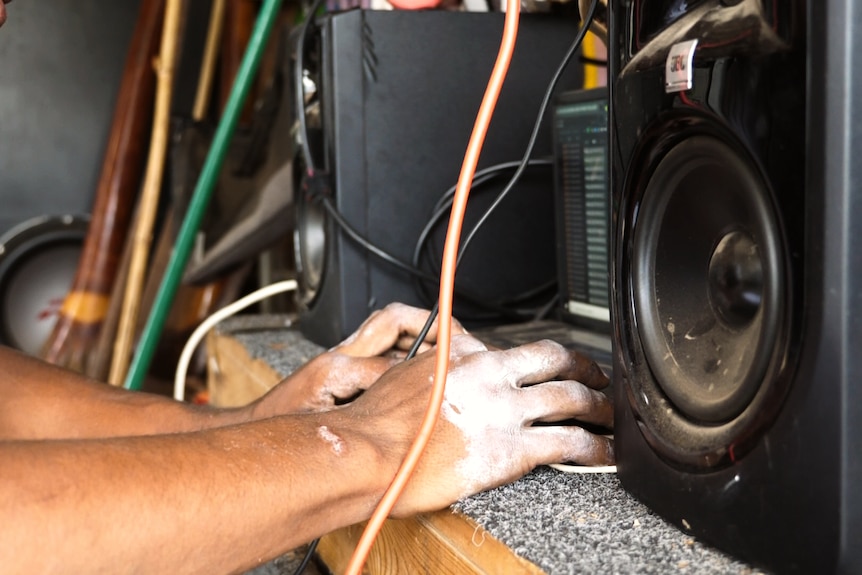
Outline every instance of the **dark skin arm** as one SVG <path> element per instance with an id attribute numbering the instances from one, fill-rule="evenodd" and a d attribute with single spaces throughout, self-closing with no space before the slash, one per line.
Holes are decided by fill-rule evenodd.
<path id="1" fill-rule="evenodd" d="M 394 304 L 373 313 L 353 335 L 337 346 L 307 363 L 261 399 L 243 408 L 219 410 L 175 401 L 166 397 L 144 393 L 130 393 L 33 359 L 8 348 L 0 347 L 0 364 L 5 372 L 0 385 L 0 439 L 77 439 L 145 435 L 197 431 L 290 413 L 322 411 L 334 408 L 336 400 L 350 398 L 369 387 L 387 370 L 400 362 L 422 328 L 428 316 L 427 311 L 399 304 Z M 436 323 L 420 349 L 429 350 L 436 337 Z M 452 333 L 465 333 L 456 321 Z"/>
<path id="2" fill-rule="evenodd" d="M 184 405 L 165 398 L 115 389 L 0 347 L 0 522 L 0 550 L 6 573 L 110 573 L 126 569 L 144 573 L 244 571 L 325 533 L 369 518 L 413 440 L 428 403 L 435 365 L 433 349 L 403 363 L 399 358 L 428 313 L 394 305 L 370 318 L 356 336 L 317 358 L 251 406 L 233 410 L 214 410 Z M 491 351 L 466 333 L 453 336 L 450 371 L 440 418 L 417 470 L 392 514 L 402 517 L 446 507 L 460 498 L 516 479 L 537 465 L 559 461 L 605 464 L 613 462 L 612 442 L 576 427 L 530 427 L 534 421 L 557 421 L 574 417 L 611 427 L 611 404 L 597 390 L 608 381 L 592 363 L 548 341 L 506 351 Z M 357 401 L 335 408 L 336 397 L 349 397 L 365 389 Z M 0 0 L 0 26 L 6 20 L 5 0 Z"/>
<path id="3" fill-rule="evenodd" d="M 368 518 L 410 446 L 427 405 L 435 361 L 434 349 L 386 370 L 355 402 L 323 412 L 275 416 L 207 429 L 126 437 L 48 440 L 0 439 L 3 479 L 0 483 L 0 517 L 15 529 L 0 530 L 0 549 L 15 549 L 3 563 L 8 572 L 112 572 L 119 565 L 132 565 L 140 572 L 224 572 L 245 570 L 327 532 Z M 610 403 L 592 389 L 608 382 L 589 362 L 549 341 L 505 351 L 491 351 L 467 334 L 453 336 L 450 374 L 440 419 L 420 465 L 393 513 L 399 517 L 443 508 L 460 498 L 516 479 L 539 464 L 569 460 L 598 464 L 612 463 L 612 442 L 574 427 L 530 427 L 531 422 L 573 417 L 611 426 Z M 16 387 L 29 387 L 17 409 L 29 401 L 33 420 L 61 415 L 59 405 L 40 411 L 38 388 L 59 391 L 64 384 L 81 391 L 97 384 L 6 350 L 1 358 L 15 363 L 17 385 L 3 388 L 14 395 Z M 413 330 L 398 323 L 424 317 L 397 307 L 370 319 L 373 329 L 328 353 L 350 358 L 343 351 L 369 353 Z M 121 410 L 127 417 L 101 418 L 107 422 L 125 423 L 138 408 L 149 412 L 149 419 L 160 419 L 155 403 L 137 404 L 136 394 L 104 387 L 95 403 Z M 189 419 L 185 405 L 163 406 L 173 414 L 162 419 L 164 426 L 211 416 L 196 408 Z M 293 397 L 290 378 L 257 405 L 259 413 Z M 345 365 L 369 367 L 369 378 L 380 368 L 378 358 L 357 357 Z M 85 399 L 71 404 L 91 416 Z M 74 417 L 58 427 L 73 428 Z M 309 388 L 296 386 L 297 394 Z"/>
<path id="4" fill-rule="evenodd" d="M 6 16 L 7 17 L 5 4 L 11 3 L 12 0 L 0 0 L 0 26 L 2 26 L 6 20 Z"/>

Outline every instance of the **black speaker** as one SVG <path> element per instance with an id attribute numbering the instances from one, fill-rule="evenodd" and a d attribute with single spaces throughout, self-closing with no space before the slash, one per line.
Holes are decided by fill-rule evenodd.
<path id="1" fill-rule="evenodd" d="M 303 51 L 308 139 L 315 168 L 327 172 L 332 203 L 358 234 L 403 262 L 413 262 L 420 233 L 437 208 L 445 191 L 456 183 L 475 118 L 499 48 L 504 22 L 503 14 L 442 11 L 377 11 L 355 10 L 322 17 L 308 34 Z M 371 311 L 393 301 L 429 306 L 436 298 L 437 286 L 418 286 L 410 274 L 374 256 L 349 237 L 311 196 L 297 193 L 296 253 L 300 284 L 301 328 L 307 337 L 324 345 L 333 345 L 354 330 Z M 556 277 L 553 200 L 553 171 L 549 165 L 531 168 L 476 235 L 459 268 L 456 285 L 462 295 L 456 299 L 455 314 L 466 323 L 488 320 L 485 308 L 528 307 L 529 296 L 548 286 L 546 301 L 553 296 Z M 522 159 L 545 91 L 577 32 L 577 19 L 525 14 L 521 22 L 514 55 L 480 158 L 479 170 Z M 465 231 L 475 223 L 508 179 L 511 169 L 472 193 L 466 217 Z M 430 237 L 431 265 L 423 258 L 425 272 L 436 276 L 448 214 Z M 544 118 L 533 157 L 549 159 L 551 154 L 549 120 Z M 570 89 L 581 84 L 582 71 L 576 63 L 564 74 L 558 89 Z M 305 172 L 298 160 L 298 178 Z"/>
<path id="2" fill-rule="evenodd" d="M 612 309 L 616 419 L 615 433 L 619 476 L 624 487 L 678 527 L 753 564 L 781 573 L 862 573 L 862 426 L 862 257 L 854 245 L 862 235 L 862 202 L 857 155 L 862 127 L 860 42 L 854 32 L 862 23 L 862 14 L 847 0 L 702 0 L 690 2 L 617 0 L 611 5 Z"/>

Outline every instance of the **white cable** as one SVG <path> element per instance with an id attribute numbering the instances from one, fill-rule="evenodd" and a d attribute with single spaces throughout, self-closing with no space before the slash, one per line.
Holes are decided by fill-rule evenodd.
<path id="1" fill-rule="evenodd" d="M 549 464 L 548 466 L 559 471 L 566 473 L 592 474 L 611 473 L 617 473 L 617 468 L 615 465 L 611 466 L 588 466 L 564 464 L 560 463 L 553 464 Z M 611 434 L 609 435 L 605 435 L 603 436 L 611 440 L 615 437 Z"/>
<path id="2" fill-rule="evenodd" d="M 549 464 L 548 466 L 559 471 L 566 473 L 592 474 L 609 473 L 617 473 L 617 466 L 585 466 L 562 464 Z"/>
<path id="3" fill-rule="evenodd" d="M 192 356 L 197 347 L 209 330 L 223 320 L 260 301 L 277 294 L 297 290 L 297 284 L 296 280 L 286 280 L 265 286 L 218 310 L 204 320 L 194 331 L 185 345 L 180 356 L 177 366 L 174 383 L 174 399 L 184 402 L 186 376 Z"/>

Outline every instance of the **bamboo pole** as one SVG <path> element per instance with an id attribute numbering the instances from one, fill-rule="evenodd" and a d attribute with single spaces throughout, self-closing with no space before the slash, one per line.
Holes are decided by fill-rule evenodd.
<path id="1" fill-rule="evenodd" d="M 183 7 L 183 0 L 168 0 L 166 8 L 159 55 L 156 61 L 157 89 L 150 149 L 135 227 L 133 250 L 124 296 L 117 336 L 109 374 L 109 382 L 113 385 L 122 385 L 128 368 L 153 232 L 153 228 L 161 190 L 169 139 L 170 125 L 170 113 L 173 90 L 173 81 L 179 46 Z"/>
<path id="2" fill-rule="evenodd" d="M 214 76 L 224 24 L 224 19 L 226 0 L 214 0 L 211 13 L 203 59 L 199 76 L 192 118 L 196 121 L 201 121 L 207 116 Z"/>

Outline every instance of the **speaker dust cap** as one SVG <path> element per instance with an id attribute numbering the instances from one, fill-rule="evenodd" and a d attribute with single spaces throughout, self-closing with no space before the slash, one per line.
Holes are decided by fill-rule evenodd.
<path id="1" fill-rule="evenodd" d="M 636 224 L 633 259 L 633 282 L 637 327 L 645 355 L 658 387 L 684 419 L 700 424 L 721 424 L 733 420 L 745 410 L 762 385 L 774 355 L 781 324 L 784 304 L 780 234 L 766 185 L 752 164 L 717 138 L 696 135 L 676 145 L 659 163 L 644 192 Z"/>

